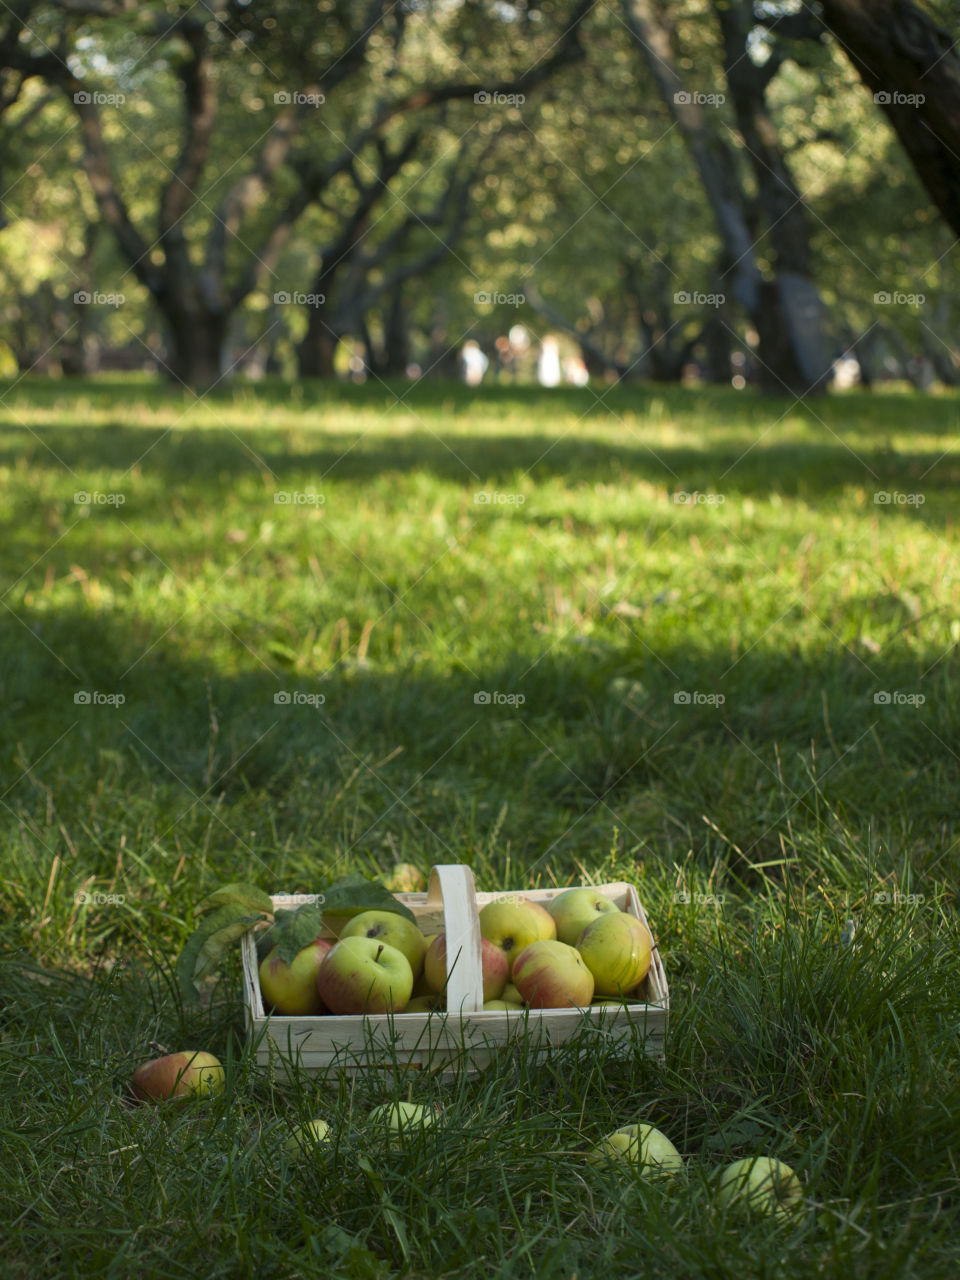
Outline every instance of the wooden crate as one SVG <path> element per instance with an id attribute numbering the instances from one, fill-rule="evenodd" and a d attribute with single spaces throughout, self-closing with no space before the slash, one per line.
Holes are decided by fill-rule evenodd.
<path id="1" fill-rule="evenodd" d="M 413 912 L 423 933 L 447 933 L 447 1008 L 446 1012 L 369 1015 L 280 1016 L 266 1014 L 259 986 L 256 947 L 252 934 L 243 937 L 242 956 L 246 1024 L 259 1063 L 280 1066 L 279 1057 L 294 1061 L 299 1069 L 317 1073 L 332 1068 L 352 1073 L 379 1069 L 388 1071 L 431 1070 L 450 1075 L 463 1068 L 480 1069 L 518 1038 L 524 1038 L 540 1052 L 569 1041 L 590 1024 L 629 1043 L 636 1037 L 647 1054 L 662 1059 L 670 998 L 666 976 L 656 946 L 646 982 L 647 1004 L 565 1009 L 482 1011 L 482 995 L 479 908 L 492 901 L 521 896 L 545 904 L 563 889 L 524 890 L 513 893 L 476 893 L 471 868 L 461 865 L 439 865 L 432 868 L 427 892 L 396 894 Z M 625 911 L 648 923 L 634 886 L 624 882 L 593 886 Z M 294 907 L 299 899 L 281 894 L 273 895 L 274 908 Z"/>

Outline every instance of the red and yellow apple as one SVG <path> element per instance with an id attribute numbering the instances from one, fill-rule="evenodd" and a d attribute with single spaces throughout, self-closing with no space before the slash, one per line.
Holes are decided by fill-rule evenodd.
<path id="1" fill-rule="evenodd" d="M 486 938 L 481 938 L 481 964 L 483 1001 L 500 998 L 507 982 L 509 971 L 509 963 L 505 952 Z M 445 989 L 447 981 L 446 935 L 442 933 L 435 937 L 427 951 L 424 963 L 424 977 L 431 990 L 438 993 Z"/>
<path id="2" fill-rule="evenodd" d="M 648 929 L 639 919 L 629 914 L 619 912 L 599 915 L 582 933 L 577 942 L 577 949 L 595 979 L 595 993 L 597 997 L 610 997 L 625 994 L 638 985 L 645 977 L 650 965 L 653 942 Z"/>
<path id="3" fill-rule="evenodd" d="M 212 1054 L 196 1051 L 186 1051 L 163 1056 L 147 1062 L 138 1067 L 132 1076 L 132 1087 L 136 1096 L 145 1101 L 156 1101 L 191 1096 L 205 1096 L 222 1091 L 224 1083 L 224 1071 L 218 1059 Z"/>
<path id="4" fill-rule="evenodd" d="M 320 1014 L 323 1008 L 317 988 L 317 975 L 323 959 L 332 946 L 330 941 L 318 938 L 298 952 L 291 964 L 286 964 L 280 957 L 276 947 L 267 955 L 259 967 L 260 986 L 265 1004 L 278 1013 L 289 1016 Z"/>
<path id="5" fill-rule="evenodd" d="M 538 904 L 520 896 L 495 900 L 485 905 L 479 913 L 481 935 L 503 951 L 511 968 L 518 953 L 533 942 L 556 938 L 556 926 L 550 913 Z"/>
<path id="6" fill-rule="evenodd" d="M 410 1000 L 413 984 L 413 974 L 407 957 L 395 947 L 364 936 L 353 936 L 339 941 L 324 957 L 317 976 L 317 987 L 322 1001 L 332 1013 L 344 1015 L 357 1014 L 380 1014 L 388 1011 L 401 1012 Z"/>
<path id="7" fill-rule="evenodd" d="M 532 1008 L 564 1008 L 572 1006 L 580 1007 L 589 1005 L 594 992 L 594 978 L 578 951 L 567 944 L 554 940 L 540 940 L 529 945 L 517 954 L 513 964 L 512 979 L 523 1000 Z"/>

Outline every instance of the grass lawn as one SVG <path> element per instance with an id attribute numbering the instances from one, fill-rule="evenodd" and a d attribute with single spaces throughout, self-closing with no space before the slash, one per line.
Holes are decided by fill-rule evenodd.
<path id="1" fill-rule="evenodd" d="M 4 995 L 0 1041 L 2 1273 L 10 1277 L 590 1276 L 945 1277 L 960 1271 L 960 951 L 956 931 L 960 778 L 960 400 L 844 395 L 814 405 L 651 387 L 606 393 L 450 387 L 239 387 L 198 401 L 130 379 L 0 386 L 0 955 Z M 518 1052 L 476 1080 L 412 1082 L 412 1098 L 443 1105 L 443 1125 L 390 1152 L 363 1121 L 375 1103 L 408 1093 L 375 1080 L 268 1079 L 245 1050 L 236 959 L 201 1010 L 180 1005 L 171 973 L 198 899 L 227 880 L 308 894 L 347 870 L 386 871 L 396 863 L 469 862 L 482 889 L 634 880 L 654 925 L 672 989 L 671 1030 L 664 1067 L 593 1038 L 543 1064 Z M 806 1184 L 806 1208 L 789 1222 L 740 1222 L 711 1207 L 709 1179 L 719 1164 L 758 1151 L 789 1161 Z M 148 1110 L 128 1104 L 125 1083 L 152 1043 L 213 1050 L 228 1066 L 228 1091 L 212 1103 Z M 582 1160 L 608 1130 L 641 1118 L 662 1128 L 688 1158 L 686 1174 L 665 1187 Z M 333 1147 L 304 1162 L 283 1153 L 291 1123 L 317 1115 L 332 1123 Z"/>

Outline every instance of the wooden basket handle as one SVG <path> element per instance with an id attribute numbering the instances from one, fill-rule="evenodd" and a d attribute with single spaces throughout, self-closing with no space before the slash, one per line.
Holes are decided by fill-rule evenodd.
<path id="1" fill-rule="evenodd" d="M 474 1012 L 482 1008 L 482 969 L 480 929 L 474 877 L 470 867 L 460 864 L 442 864 L 432 867 L 429 878 L 427 904 L 435 910 L 442 905 L 446 940 L 447 985 L 446 990 L 447 1009 L 449 1013 Z"/>

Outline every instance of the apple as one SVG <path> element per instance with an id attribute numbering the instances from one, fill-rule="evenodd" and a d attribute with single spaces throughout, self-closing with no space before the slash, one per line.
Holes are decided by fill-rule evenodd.
<path id="1" fill-rule="evenodd" d="M 395 947 L 364 936 L 351 936 L 340 941 L 324 956 L 317 977 L 317 987 L 324 1004 L 335 1014 L 377 1014 L 389 1011 L 401 1012 L 411 998 L 413 974 L 406 956 Z"/>
<path id="2" fill-rule="evenodd" d="M 422 1131 L 436 1123 L 438 1117 L 436 1110 L 432 1107 L 403 1101 L 381 1104 L 371 1112 L 368 1119 L 371 1124 L 386 1127 L 388 1143 L 392 1144 L 418 1130 Z"/>
<path id="3" fill-rule="evenodd" d="M 485 938 L 481 938 L 481 961 L 483 1001 L 500 998 L 507 981 L 509 970 L 509 962 L 504 952 L 492 942 Z M 445 989 L 447 981 L 446 935 L 442 933 L 435 937 L 427 951 L 424 963 L 424 976 L 431 990 L 439 993 Z"/>
<path id="4" fill-rule="evenodd" d="M 547 909 L 555 921 L 557 939 L 574 947 L 584 929 L 600 915 L 619 911 L 616 904 L 594 888 L 573 888 L 564 891 L 548 902 Z"/>
<path id="5" fill-rule="evenodd" d="M 735 1161 L 724 1169 L 719 1178 L 716 1195 L 717 1203 L 725 1208 L 734 1208 L 784 1218 L 800 1207 L 803 1197 L 803 1186 L 789 1165 L 770 1157 L 752 1157 Z"/>
<path id="6" fill-rule="evenodd" d="M 625 1125 L 605 1137 L 589 1156 L 592 1162 L 621 1161 L 636 1166 L 644 1177 L 679 1173 L 683 1167 L 683 1159 L 671 1141 L 660 1131 L 648 1123 Z"/>
<path id="7" fill-rule="evenodd" d="M 504 988 L 500 998 L 509 1003 L 523 1004 L 523 999 L 515 985 L 509 983 Z"/>
<path id="8" fill-rule="evenodd" d="M 330 1129 L 329 1124 L 322 1119 L 317 1119 L 298 1126 L 293 1133 L 284 1143 L 284 1149 L 290 1157 L 295 1157 L 314 1147 L 330 1141 L 329 1133 Z"/>
<path id="9" fill-rule="evenodd" d="M 560 1008 L 589 1005 L 594 992 L 594 978 L 578 951 L 567 944 L 554 940 L 541 940 L 528 945 L 514 958 L 512 979 L 525 1003 L 534 1008 Z"/>
<path id="10" fill-rule="evenodd" d="M 501 999 L 493 999 L 484 1002 L 482 1008 L 485 1011 L 498 1010 L 517 1010 L 522 1011 L 524 1006 L 519 1003 L 506 1001 Z"/>
<path id="11" fill-rule="evenodd" d="M 147 1062 L 138 1067 L 132 1077 L 133 1092 L 143 1101 L 164 1100 L 172 1097 L 205 1096 L 222 1091 L 224 1081 L 224 1071 L 218 1059 L 212 1054 L 196 1051 L 186 1051 L 163 1056 Z"/>
<path id="12" fill-rule="evenodd" d="M 485 905 L 479 913 L 481 935 L 503 951 L 511 968 L 518 953 L 533 942 L 556 938 L 556 926 L 550 913 L 538 904 L 523 897 L 498 899 Z"/>
<path id="13" fill-rule="evenodd" d="M 394 865 L 390 874 L 385 881 L 385 886 L 392 892 L 415 892 L 422 891 L 426 886 L 426 880 L 422 871 L 412 863 L 402 862 Z"/>
<path id="14" fill-rule="evenodd" d="M 404 1009 L 403 1013 L 430 1013 L 442 1011 L 444 1003 L 436 993 L 432 994 L 415 996 L 409 1000 Z"/>
<path id="15" fill-rule="evenodd" d="M 265 1003 L 279 1013 L 287 1016 L 320 1014 L 323 1006 L 316 985 L 318 971 L 324 957 L 334 944 L 327 940 L 318 938 L 299 951 L 290 965 L 282 961 L 276 947 L 266 956 L 259 968 L 260 987 Z"/>
<path id="16" fill-rule="evenodd" d="M 618 996 L 637 986 L 645 977 L 650 965 L 653 941 L 648 929 L 639 919 L 629 914 L 619 912 L 599 915 L 582 933 L 577 942 L 577 949 L 595 979 L 595 992 L 598 997 Z"/>
<path id="17" fill-rule="evenodd" d="M 399 950 L 407 957 L 415 980 L 423 970 L 424 957 L 427 947 L 426 941 L 416 924 L 395 912 L 370 910 L 353 917 L 341 930 L 340 939 L 365 936 L 387 944 Z"/>

